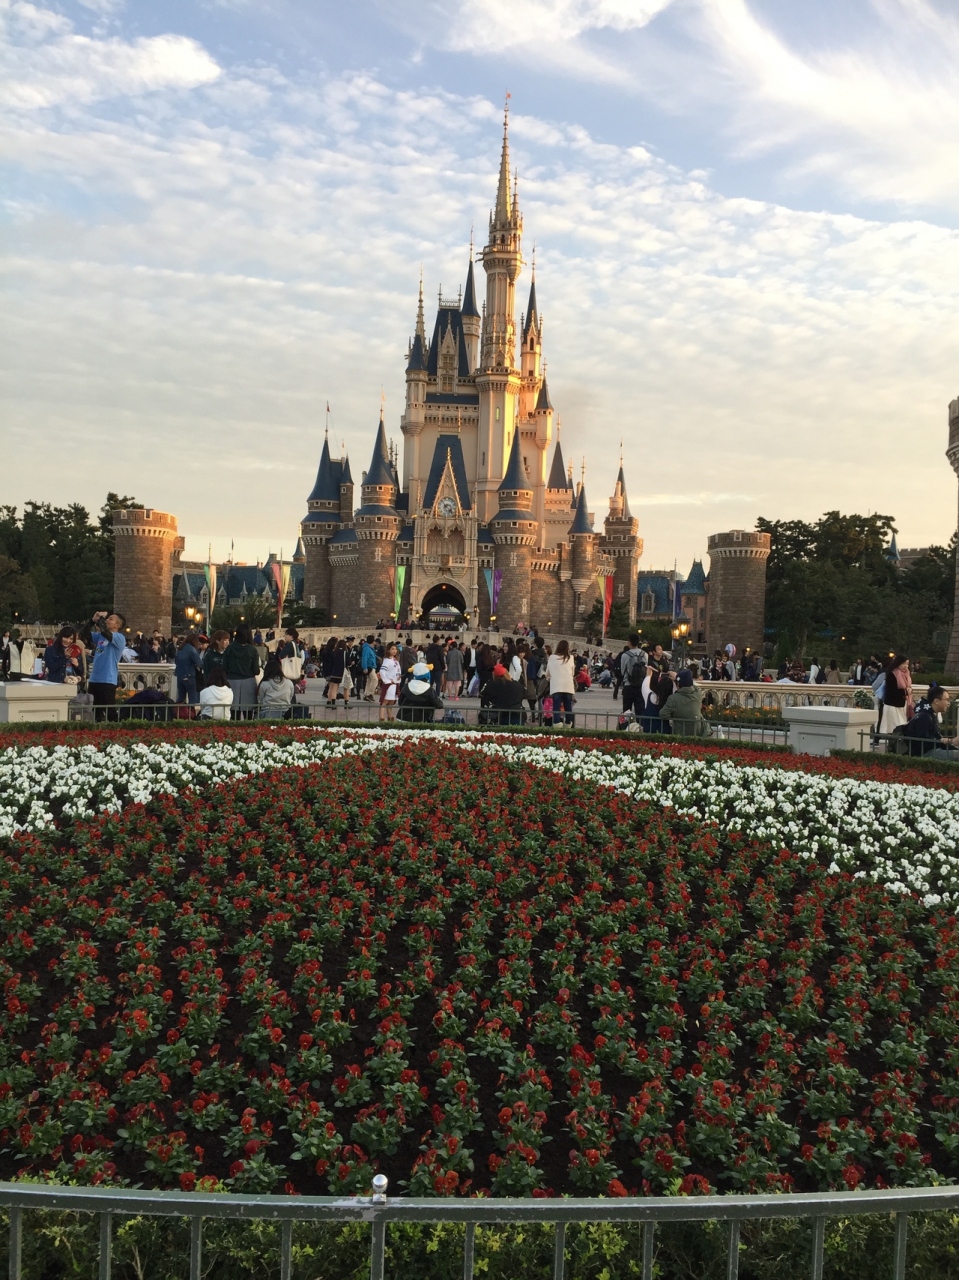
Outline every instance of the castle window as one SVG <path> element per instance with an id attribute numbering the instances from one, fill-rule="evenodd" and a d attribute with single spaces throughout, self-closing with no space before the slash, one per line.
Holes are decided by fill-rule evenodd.
<path id="1" fill-rule="evenodd" d="M 735 542 L 742 542 L 742 535 L 741 531 L 734 531 L 733 538 Z"/>
<path id="2" fill-rule="evenodd" d="M 652 592 L 645 592 L 642 598 L 642 612 L 645 614 L 652 614 L 655 610 L 655 597 Z"/>

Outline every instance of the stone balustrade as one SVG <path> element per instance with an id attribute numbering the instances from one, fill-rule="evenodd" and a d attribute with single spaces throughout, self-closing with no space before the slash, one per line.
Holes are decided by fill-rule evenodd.
<path id="1" fill-rule="evenodd" d="M 698 681 L 697 685 L 714 697 L 714 705 L 724 708 L 734 708 L 746 710 L 765 710 L 778 712 L 781 717 L 785 708 L 828 706 L 846 708 L 855 707 L 855 694 L 864 691 L 874 696 L 868 687 L 847 685 L 747 682 L 728 682 Z M 913 684 L 913 693 L 916 700 L 925 695 L 928 685 Z M 955 700 L 959 692 L 959 686 L 947 686 Z"/>

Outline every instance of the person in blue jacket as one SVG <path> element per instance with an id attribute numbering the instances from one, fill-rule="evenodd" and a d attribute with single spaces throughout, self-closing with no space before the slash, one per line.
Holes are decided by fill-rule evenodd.
<path id="1" fill-rule="evenodd" d="M 119 661 L 126 644 L 125 629 L 126 623 L 124 615 L 114 612 L 100 611 L 93 616 L 91 631 L 91 642 L 94 652 L 88 688 L 92 696 L 98 720 L 104 718 L 108 713 L 99 709 L 115 705 Z"/>
<path id="2" fill-rule="evenodd" d="M 187 702 L 192 705 L 198 704 L 199 698 L 197 673 L 202 671 L 202 659 L 199 649 L 199 640 L 197 634 L 190 632 L 177 652 L 175 660 L 175 672 L 177 683 L 177 703 Z"/>

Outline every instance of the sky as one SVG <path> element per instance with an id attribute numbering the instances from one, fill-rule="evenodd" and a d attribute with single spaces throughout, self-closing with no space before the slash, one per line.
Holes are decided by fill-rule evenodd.
<path id="1" fill-rule="evenodd" d="M 527 262 L 534 246 L 551 398 L 562 422 L 562 444 L 602 521 L 622 450 L 630 502 L 645 542 L 644 567 L 688 567 L 714 531 L 753 527 L 757 517 L 814 519 L 828 509 L 894 515 L 901 547 L 947 542 L 956 526 L 956 483 L 945 457 L 948 401 L 959 395 L 959 95 L 959 8 L 938 0 L 564 0 L 61 0 L 0 0 L 0 503 L 79 502 L 96 511 L 110 489 L 176 515 L 190 556 L 291 554 L 321 451 L 327 401 L 334 441 L 345 442 L 356 478 L 368 466 L 382 395 L 389 432 L 400 446 L 405 356 L 422 268 L 428 303 L 462 285 L 472 226 L 480 246 L 494 192 L 505 94 L 511 93 L 511 155 L 518 170 Z"/>

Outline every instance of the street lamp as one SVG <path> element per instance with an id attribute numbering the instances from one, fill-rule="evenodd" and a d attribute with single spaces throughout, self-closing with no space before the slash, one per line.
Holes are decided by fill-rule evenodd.
<path id="1" fill-rule="evenodd" d="M 681 669 L 686 667 L 687 663 L 687 647 L 686 640 L 689 630 L 689 622 L 684 618 L 682 618 L 675 623 L 671 629 L 671 633 L 673 641 L 673 648 L 675 653 L 677 642 L 681 642 L 680 655 L 680 663 Z"/>

